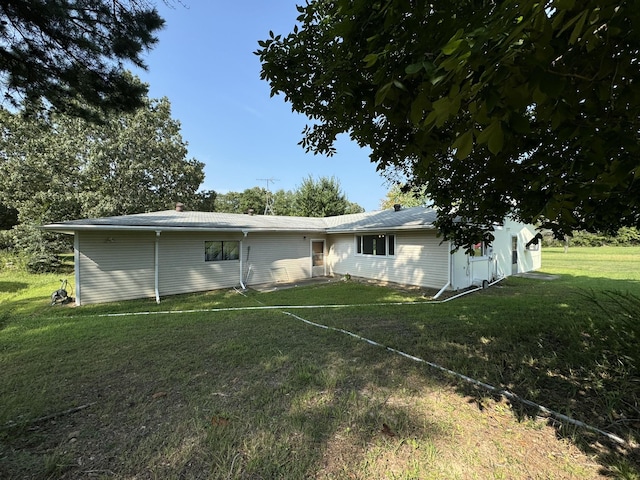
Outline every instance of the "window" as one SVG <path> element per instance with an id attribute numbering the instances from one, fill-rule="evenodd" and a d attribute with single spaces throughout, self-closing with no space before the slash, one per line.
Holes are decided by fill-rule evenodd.
<path id="1" fill-rule="evenodd" d="M 374 235 L 356 235 L 356 253 L 360 255 L 391 256 L 395 256 L 395 235 L 379 234 Z"/>
<path id="2" fill-rule="evenodd" d="M 486 250 L 484 242 L 479 242 L 473 246 L 473 258 L 485 256 L 486 254 Z"/>
<path id="3" fill-rule="evenodd" d="M 239 241 L 205 241 L 205 262 L 215 261 L 238 260 L 239 258 Z"/>

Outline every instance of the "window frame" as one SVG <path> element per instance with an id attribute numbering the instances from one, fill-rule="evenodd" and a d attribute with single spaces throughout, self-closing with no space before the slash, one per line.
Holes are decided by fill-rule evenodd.
<path id="1" fill-rule="evenodd" d="M 356 246 L 355 251 L 355 255 L 358 256 L 378 258 L 393 258 L 396 256 L 397 236 L 393 233 L 374 233 L 372 234 L 356 234 L 354 237 L 354 241 Z M 384 253 L 379 253 L 381 251 Z"/>
<path id="2" fill-rule="evenodd" d="M 474 245 L 474 253 L 476 251 L 475 247 L 479 246 L 480 254 L 473 255 L 469 254 L 468 255 L 471 261 L 478 260 L 485 260 L 492 256 L 492 246 L 487 244 L 483 241 L 480 242 Z"/>
<path id="3" fill-rule="evenodd" d="M 239 261 L 240 259 L 240 242 L 236 240 L 206 240 L 204 243 L 204 263 L 218 262 Z M 215 250 L 219 253 L 214 257 L 212 252 L 208 252 L 209 248 L 213 248 L 214 244 L 219 244 L 219 250 Z"/>

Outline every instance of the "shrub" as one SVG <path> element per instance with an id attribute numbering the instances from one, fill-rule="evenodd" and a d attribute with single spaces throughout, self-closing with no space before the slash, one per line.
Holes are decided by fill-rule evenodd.
<path id="1" fill-rule="evenodd" d="M 42 273 L 57 272 L 60 268 L 62 264 L 59 257 L 56 255 L 48 253 L 41 253 L 39 254 L 34 254 L 30 255 L 26 263 L 26 270 L 30 273 Z"/>
<path id="2" fill-rule="evenodd" d="M 574 231 L 571 237 L 568 237 L 569 246 L 583 246 L 587 247 L 610 246 L 633 246 L 640 245 L 640 231 L 635 228 L 624 227 L 619 230 L 615 236 L 598 233 L 593 233 L 582 231 Z M 565 246 L 565 242 L 554 238 L 550 231 L 543 234 L 543 247 L 552 247 Z"/>

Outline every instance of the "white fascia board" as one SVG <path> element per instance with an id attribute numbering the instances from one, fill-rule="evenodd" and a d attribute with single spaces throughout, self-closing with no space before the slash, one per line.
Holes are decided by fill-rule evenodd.
<path id="1" fill-rule="evenodd" d="M 331 228 L 326 230 L 326 234 L 343 233 L 351 233 L 355 234 L 362 233 L 384 233 L 398 231 L 432 230 L 436 230 L 435 226 L 431 225 L 421 225 L 415 226 L 408 225 L 406 226 L 382 227 L 356 228 L 350 228 L 346 229 L 338 228 Z"/>
<path id="2" fill-rule="evenodd" d="M 40 229 L 58 233 L 73 234 L 79 231 L 87 232 L 96 231 L 144 232 L 198 232 L 209 233 L 213 232 L 230 233 L 260 232 L 269 233 L 318 233 L 325 234 L 327 230 L 323 229 L 295 228 L 297 229 L 285 228 L 254 228 L 232 227 L 221 228 L 213 227 L 197 227 L 187 226 L 183 227 L 167 226 L 140 226 L 118 225 L 75 225 L 52 224 L 39 227 Z"/>

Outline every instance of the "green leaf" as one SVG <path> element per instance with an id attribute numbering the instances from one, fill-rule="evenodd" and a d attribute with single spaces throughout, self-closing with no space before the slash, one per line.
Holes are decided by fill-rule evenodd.
<path id="1" fill-rule="evenodd" d="M 432 107 L 433 109 L 427 117 L 425 121 L 425 126 L 434 122 L 437 127 L 441 127 L 446 122 L 450 115 L 452 105 L 451 100 L 447 97 L 443 97 L 433 102 Z"/>
<path id="2" fill-rule="evenodd" d="M 431 103 L 426 92 L 422 91 L 418 95 L 412 103 L 411 105 L 410 118 L 411 122 L 415 125 L 419 125 L 423 117 L 425 111 L 431 108 Z"/>
<path id="3" fill-rule="evenodd" d="M 482 131 L 477 137 L 477 143 L 487 143 L 489 149 L 491 153 L 496 154 L 502 150 L 504 143 L 504 132 L 503 132 L 500 120 L 494 120 L 491 124 Z"/>
<path id="4" fill-rule="evenodd" d="M 579 38 L 582 32 L 585 23 L 589 13 L 586 9 L 580 16 L 574 28 L 569 40 L 569 44 L 575 44 Z"/>
<path id="5" fill-rule="evenodd" d="M 502 149 L 504 144 L 504 135 L 501 124 L 498 120 L 495 124 L 496 126 L 489 137 L 488 143 L 488 147 L 491 153 L 495 155 L 499 153 Z"/>
<path id="6" fill-rule="evenodd" d="M 424 67 L 423 61 L 419 63 L 417 63 L 409 65 L 405 68 L 405 73 L 409 75 L 411 75 L 419 73 Z"/>
<path id="7" fill-rule="evenodd" d="M 456 150 L 455 157 L 462 160 L 469 156 L 473 148 L 473 130 L 470 130 L 459 136 L 453 144 L 452 148 Z"/>
<path id="8" fill-rule="evenodd" d="M 432 85 L 436 86 L 437 85 L 447 78 L 448 76 L 447 74 L 443 74 L 433 78 L 431 80 Z"/>
<path id="9" fill-rule="evenodd" d="M 449 110 L 450 101 L 447 97 L 443 97 L 433 102 L 433 109 L 440 114 L 448 114 Z"/>
<path id="10" fill-rule="evenodd" d="M 442 52 L 446 55 L 452 55 L 459 48 L 463 41 L 462 39 L 458 39 L 456 40 L 452 40 L 447 43 L 442 49 Z"/>
<path id="11" fill-rule="evenodd" d="M 378 54 L 371 53 L 366 56 L 365 56 L 363 60 L 365 63 L 365 68 L 369 68 L 373 66 L 377 62 L 378 58 Z"/>
<path id="12" fill-rule="evenodd" d="M 393 80 L 393 85 L 397 88 L 404 91 L 408 91 L 404 84 L 398 80 Z"/>
<path id="13" fill-rule="evenodd" d="M 382 104 L 386 98 L 393 84 L 393 82 L 389 82 L 381 87 L 376 93 L 375 98 L 375 105 L 377 106 Z"/>
<path id="14" fill-rule="evenodd" d="M 492 129 L 495 128 L 495 121 L 488 126 L 482 130 L 482 132 L 478 135 L 477 136 L 477 142 L 481 144 L 486 143 L 492 133 Z"/>
<path id="15" fill-rule="evenodd" d="M 554 1 L 554 5 L 557 9 L 564 10 L 570 10 L 574 8 L 575 4 L 575 0 L 556 0 Z"/>

